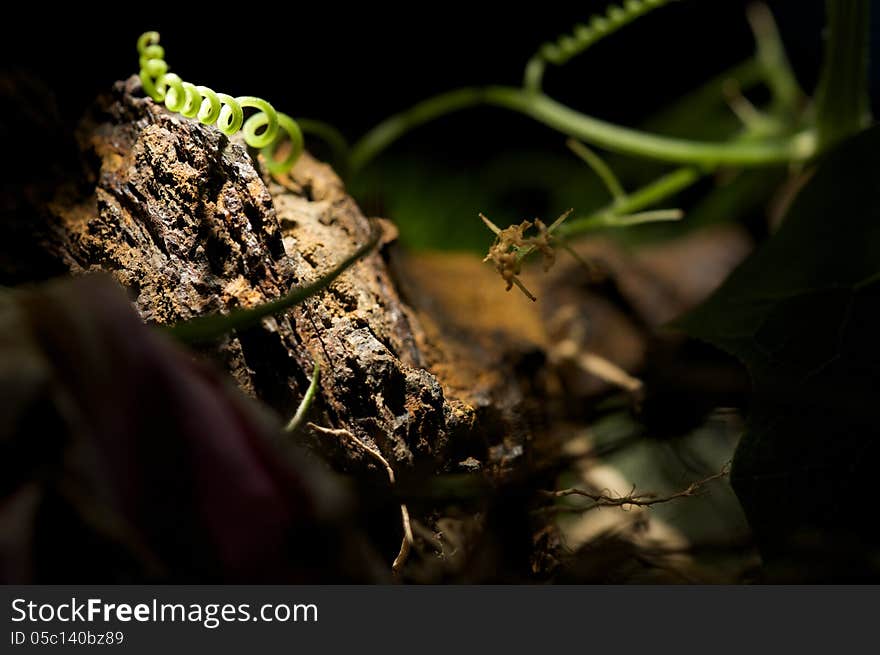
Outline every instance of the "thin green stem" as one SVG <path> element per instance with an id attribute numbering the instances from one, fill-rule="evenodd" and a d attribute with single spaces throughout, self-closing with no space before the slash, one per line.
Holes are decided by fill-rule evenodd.
<path id="1" fill-rule="evenodd" d="M 699 181 L 705 172 L 693 167 L 684 167 L 667 174 L 627 196 L 620 202 L 614 202 L 587 216 L 568 221 L 559 227 L 558 232 L 561 236 L 569 237 L 594 230 L 598 227 L 612 225 L 615 217 L 631 216 L 651 207 L 675 195 Z M 670 219 L 664 214 L 665 221 Z"/>
<path id="2" fill-rule="evenodd" d="M 527 63 L 524 74 L 523 85 L 524 89 L 531 93 L 537 93 L 541 91 L 543 75 L 546 65 L 544 59 L 539 55 L 534 55 Z"/>
<path id="3" fill-rule="evenodd" d="M 766 113 L 758 108 L 747 98 L 743 94 L 735 82 L 731 82 L 724 91 L 729 107 L 738 118 L 745 128 L 744 138 L 764 138 L 782 133 L 785 126 L 777 116 Z"/>
<path id="4" fill-rule="evenodd" d="M 380 231 L 376 225 L 371 223 L 371 234 L 369 240 L 322 278 L 308 285 L 291 290 L 288 294 L 276 300 L 252 308 L 236 310 L 227 314 L 218 314 L 199 317 L 170 326 L 160 328 L 173 338 L 186 343 L 200 343 L 215 340 L 230 332 L 254 326 L 264 318 L 281 312 L 324 290 L 344 272 L 371 251 L 378 242 Z"/>
<path id="5" fill-rule="evenodd" d="M 303 133 L 316 136 L 322 140 L 328 145 L 337 166 L 342 167 L 342 178 L 346 177 L 347 169 L 349 165 L 349 144 L 341 132 L 336 128 L 328 123 L 318 120 L 302 118 L 296 119 Z"/>
<path id="6" fill-rule="evenodd" d="M 717 75 L 694 90 L 680 97 L 668 106 L 660 111 L 647 121 L 645 129 L 652 131 L 682 130 L 687 128 L 688 123 L 692 121 L 694 116 L 715 111 L 724 97 L 725 90 L 732 84 L 745 91 L 765 82 L 764 71 L 755 57 L 751 57 Z M 683 121 L 682 116 L 686 117 Z"/>
<path id="7" fill-rule="evenodd" d="M 624 202 L 616 207 L 617 214 L 627 214 L 645 210 L 675 195 L 697 183 L 706 173 L 694 167 L 682 167 L 662 176 L 653 182 L 629 194 Z"/>
<path id="8" fill-rule="evenodd" d="M 414 128 L 443 115 L 462 109 L 483 105 L 500 107 L 526 115 L 569 136 L 618 153 L 673 163 L 698 165 L 707 169 L 722 166 L 764 166 L 808 159 L 816 152 L 815 135 L 809 130 L 790 137 L 753 141 L 702 142 L 658 135 L 614 124 L 580 113 L 541 94 L 529 92 L 519 88 L 494 86 L 463 88 L 433 97 L 385 120 L 363 137 L 353 148 L 351 161 L 353 171 L 357 171 L 392 143 Z"/>
<path id="9" fill-rule="evenodd" d="M 441 94 L 421 102 L 402 112 L 391 116 L 374 127 L 352 147 L 350 159 L 352 173 L 359 171 L 370 161 L 405 134 L 414 129 L 445 115 L 464 109 L 484 104 L 482 90 L 478 88 L 463 88 Z"/>
<path id="10" fill-rule="evenodd" d="M 614 200 L 620 201 L 627 195 L 617 177 L 605 161 L 596 153 L 580 142 L 574 139 L 569 139 L 566 144 L 572 152 L 587 164 L 600 179 L 606 187 Z"/>
<path id="11" fill-rule="evenodd" d="M 615 227 L 626 227 L 651 223 L 676 221 L 681 220 L 684 216 L 683 210 L 679 209 L 658 209 L 624 215 L 607 215 L 597 223 L 598 226 Z"/>
<path id="12" fill-rule="evenodd" d="M 756 58 L 762 69 L 763 75 L 772 94 L 777 111 L 790 115 L 795 114 L 804 96 L 792 69 L 775 21 L 769 8 L 763 3 L 756 3 L 748 7 L 747 16 L 756 41 Z"/>
<path id="13" fill-rule="evenodd" d="M 869 0 L 826 0 L 827 26 L 827 38 L 822 73 L 816 96 L 816 120 L 819 142 L 823 149 L 865 127 L 870 120 L 868 90 Z"/>
<path id="14" fill-rule="evenodd" d="M 284 429 L 288 433 L 295 433 L 304 424 L 309 409 L 316 395 L 320 376 L 320 363 L 316 360 L 314 365 L 312 378 L 309 386 L 294 416 Z"/>

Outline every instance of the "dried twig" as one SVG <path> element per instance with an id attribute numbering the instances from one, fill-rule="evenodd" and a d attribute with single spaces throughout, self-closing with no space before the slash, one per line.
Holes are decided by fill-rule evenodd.
<path id="1" fill-rule="evenodd" d="M 601 507 L 647 507 L 672 501 L 681 498 L 696 496 L 708 484 L 729 475 L 729 465 L 727 464 L 720 472 L 701 480 L 692 483 L 684 490 L 665 496 L 659 496 L 653 493 L 644 493 L 636 494 L 634 486 L 630 494 L 622 496 L 614 496 L 606 490 L 598 493 L 578 488 L 570 488 L 553 491 L 544 490 L 540 492 L 544 497 L 556 499 L 562 497 L 577 496 L 587 498 L 595 503 L 585 507 L 556 506 L 552 508 L 561 511 L 571 511 L 576 512 L 587 511 Z"/>
<path id="2" fill-rule="evenodd" d="M 308 427 L 319 434 L 336 437 L 342 437 L 348 440 L 368 453 L 384 467 L 388 475 L 391 484 L 395 485 L 395 473 L 387 459 L 377 450 L 360 440 L 347 430 L 326 428 L 309 422 Z M 405 563 L 414 541 L 411 522 L 408 509 L 405 503 L 401 503 L 400 508 L 404 535 L 399 552 L 392 564 L 392 570 L 398 572 Z"/>
<path id="3" fill-rule="evenodd" d="M 608 383 L 619 387 L 632 394 L 640 394 L 643 389 L 642 381 L 632 376 L 616 364 L 594 353 L 582 351 L 574 339 L 566 339 L 558 344 L 552 349 L 551 354 L 556 359 L 573 361 L 576 365 L 586 372 Z"/>

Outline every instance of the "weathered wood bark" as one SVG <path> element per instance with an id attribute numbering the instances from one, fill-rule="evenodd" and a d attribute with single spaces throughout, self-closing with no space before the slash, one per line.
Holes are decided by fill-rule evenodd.
<path id="1" fill-rule="evenodd" d="M 131 293 L 135 304 L 147 323 L 169 324 L 195 316 L 251 306 L 277 298 L 290 288 L 318 279 L 367 238 L 370 226 L 331 169 L 305 154 L 285 179 L 270 179 L 244 145 L 212 128 L 169 112 L 142 95 L 136 77 L 116 84 L 83 124 L 78 138 L 87 163 L 87 184 L 78 190 L 59 192 L 45 210 L 41 240 L 45 252 L 71 272 L 110 271 Z M 203 351 L 230 372 L 242 389 L 289 416 L 295 409 L 307 385 L 314 361 L 321 362 L 321 398 L 315 409 L 322 419 L 378 446 L 395 467 L 445 468 L 453 444 L 456 462 L 472 454 L 481 457 L 486 445 L 467 441 L 477 415 L 472 403 L 452 395 L 428 369 L 423 349 L 427 339 L 416 316 L 400 299 L 380 251 L 362 260 L 325 291 L 284 314 L 263 321 L 260 326 L 231 335 Z M 345 453 L 347 461 L 363 460 L 364 454 L 355 448 Z"/>

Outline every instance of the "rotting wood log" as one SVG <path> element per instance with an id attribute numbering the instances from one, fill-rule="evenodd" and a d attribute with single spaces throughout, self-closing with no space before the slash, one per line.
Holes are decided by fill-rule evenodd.
<path id="1" fill-rule="evenodd" d="M 332 170 L 305 153 L 288 175 L 270 178 L 243 141 L 165 110 L 142 94 L 137 77 L 115 84 L 110 94 L 98 101 L 80 127 L 77 138 L 85 169 L 74 182 L 59 187 L 33 224 L 33 238 L 56 270 L 80 274 L 95 270 L 108 271 L 128 290 L 144 321 L 166 326 L 196 316 L 261 304 L 322 276 L 367 239 L 370 225 Z M 389 252 L 381 250 L 364 258 L 324 291 L 291 310 L 200 349 L 229 373 L 243 390 L 285 415 L 292 415 L 307 386 L 315 360 L 321 364 L 320 398 L 313 409 L 312 420 L 347 429 L 368 444 L 375 444 L 396 468 L 453 471 L 458 461 L 487 461 L 488 444 L 475 400 L 441 379 L 454 363 L 438 361 L 435 348 L 426 356 L 427 343 L 443 336 L 425 333 L 418 316 L 400 297 L 386 262 Z M 496 442 L 514 433 L 521 440 L 514 376 L 497 375 L 508 388 L 496 396 L 505 399 L 503 411 L 491 413 Z M 343 466 L 365 461 L 362 449 L 324 444 Z"/>

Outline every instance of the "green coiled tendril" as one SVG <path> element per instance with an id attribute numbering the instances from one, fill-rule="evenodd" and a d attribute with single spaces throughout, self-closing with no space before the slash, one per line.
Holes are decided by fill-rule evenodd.
<path id="1" fill-rule="evenodd" d="M 270 173 L 278 174 L 287 172 L 294 164 L 304 150 L 303 136 L 299 126 L 289 115 L 276 111 L 268 101 L 252 96 L 235 97 L 215 92 L 210 88 L 185 82 L 177 75 L 169 71 L 164 49 L 159 43 L 159 32 L 149 31 L 139 37 L 137 46 L 140 57 L 140 80 L 145 91 L 153 100 L 164 103 L 169 110 L 208 125 L 214 125 L 226 135 L 232 135 L 242 130 L 246 143 L 252 147 L 260 149 L 266 161 L 266 166 Z M 276 159 L 278 148 L 285 134 L 290 142 L 290 150 L 282 160 Z M 256 109 L 255 113 L 245 120 L 244 108 Z"/>
<path id="2" fill-rule="evenodd" d="M 576 25 L 571 32 L 559 37 L 556 41 L 545 43 L 528 64 L 526 75 L 526 87 L 534 89 L 539 86 L 545 64 L 563 65 L 576 56 L 582 53 L 597 42 L 654 9 L 659 8 L 676 0 L 625 0 L 620 4 L 608 6 L 604 14 L 594 15 L 588 22 Z"/>

